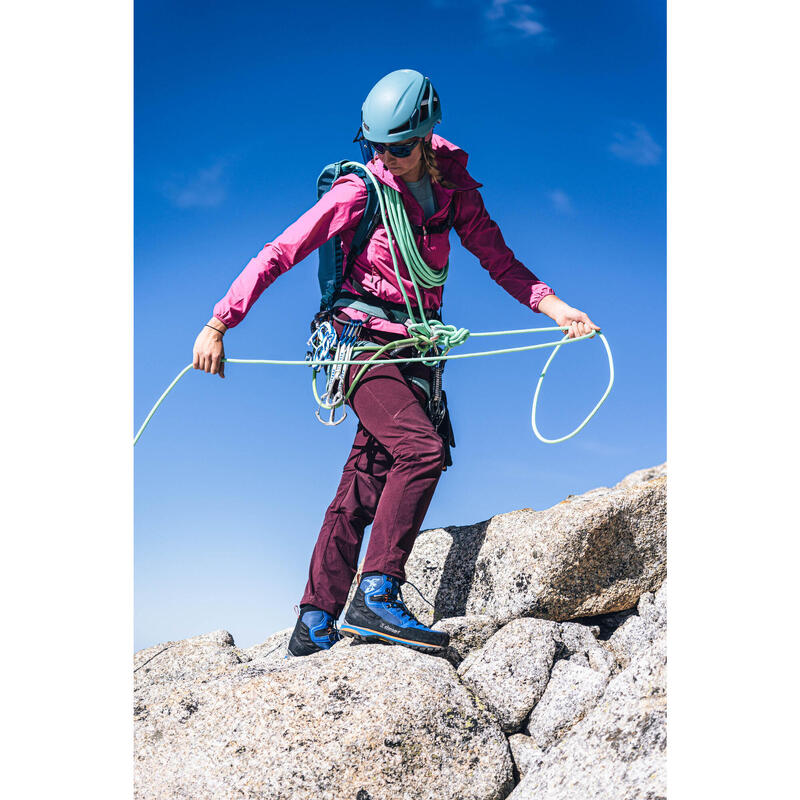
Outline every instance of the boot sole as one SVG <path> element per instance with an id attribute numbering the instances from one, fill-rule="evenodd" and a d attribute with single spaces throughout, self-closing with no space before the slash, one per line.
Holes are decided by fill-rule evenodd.
<path id="1" fill-rule="evenodd" d="M 446 650 L 446 646 L 429 644 L 396 636 L 362 627 L 346 624 L 339 627 L 339 634 L 367 642 L 380 642 L 392 644 L 400 644 L 424 652 L 441 652 Z"/>

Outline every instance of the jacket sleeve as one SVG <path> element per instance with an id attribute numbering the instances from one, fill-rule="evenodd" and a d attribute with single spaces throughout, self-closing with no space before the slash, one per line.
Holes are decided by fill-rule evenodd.
<path id="1" fill-rule="evenodd" d="M 310 209 L 271 242 L 266 244 L 259 254 L 249 262 L 232 284 L 226 295 L 214 307 L 213 315 L 230 328 L 239 324 L 260 295 L 273 281 L 331 238 L 342 231 L 357 225 L 366 208 L 367 191 L 362 180 L 348 176 L 335 182 L 330 190 Z"/>
<path id="2" fill-rule="evenodd" d="M 512 251 L 506 244 L 499 228 L 486 211 L 481 195 L 477 189 L 470 189 L 459 193 L 454 199 L 457 203 L 457 210 L 454 220 L 454 226 L 464 246 L 479 259 L 480 263 L 489 273 L 492 279 L 521 303 L 538 313 L 538 305 L 542 298 L 549 294 L 554 294 L 553 289 L 538 278 L 519 261 L 515 257 Z"/>

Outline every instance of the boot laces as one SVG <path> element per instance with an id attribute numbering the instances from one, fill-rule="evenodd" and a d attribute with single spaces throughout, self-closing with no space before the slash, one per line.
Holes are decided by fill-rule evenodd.
<path id="1" fill-rule="evenodd" d="M 407 620 L 417 624 L 421 624 L 407 607 L 402 594 L 402 589 L 399 584 L 393 581 L 391 590 L 385 595 L 387 606 L 398 610 L 403 617 L 407 618 Z M 416 586 L 408 581 L 405 582 L 414 588 L 423 600 L 429 605 L 433 606 L 424 596 Z"/>

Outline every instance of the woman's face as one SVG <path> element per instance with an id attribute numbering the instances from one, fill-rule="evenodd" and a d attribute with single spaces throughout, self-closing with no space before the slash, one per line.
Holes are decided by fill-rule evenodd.
<path id="1" fill-rule="evenodd" d="M 419 180 L 423 171 L 422 164 L 422 148 L 421 143 L 418 143 L 407 157 L 401 158 L 393 155 L 387 150 L 382 154 L 376 153 L 377 157 L 382 161 L 384 165 L 395 177 L 406 178 L 413 180 Z M 411 142 L 411 139 L 407 139 L 393 144 L 407 144 Z"/>

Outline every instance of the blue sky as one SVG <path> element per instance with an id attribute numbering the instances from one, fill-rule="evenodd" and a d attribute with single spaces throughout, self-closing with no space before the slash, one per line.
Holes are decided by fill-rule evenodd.
<path id="1" fill-rule="evenodd" d="M 352 142 L 364 96 L 382 75 L 404 66 L 429 74 L 442 99 L 443 121 L 436 131 L 465 149 L 489 210 L 519 258 L 562 297 L 602 326 L 614 351 L 617 380 L 606 405 L 578 436 L 561 445 L 543 445 L 530 432 L 530 402 L 547 351 L 451 363 L 444 374 L 456 433 L 455 465 L 442 478 L 423 527 L 471 523 L 521 507 L 543 508 L 666 458 L 665 6 L 650 2 L 410 2 L 397 6 L 310 2 L 304 4 L 140 2 L 135 6 L 135 428 L 172 377 L 190 360 L 193 341 L 212 309 L 249 258 L 313 203 L 316 175 L 327 162 L 358 155 Z M 224 627 L 245 647 L 292 623 L 322 516 L 333 495 L 354 431 L 353 419 L 330 431 L 315 421 L 307 373 L 299 367 L 230 366 L 225 381 L 190 372 L 161 408 L 135 450 L 135 647 Z M 272 284 L 242 323 L 224 338 L 230 357 L 303 358 L 309 318 L 319 304 L 314 255 Z M 451 272 L 445 295 L 446 320 L 476 331 L 549 325 L 501 290 L 452 234 Z M 547 375 L 538 420 L 540 430 L 551 438 L 574 428 L 605 389 L 607 366 L 598 340 L 563 348 Z"/>

